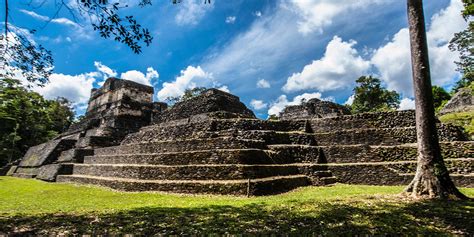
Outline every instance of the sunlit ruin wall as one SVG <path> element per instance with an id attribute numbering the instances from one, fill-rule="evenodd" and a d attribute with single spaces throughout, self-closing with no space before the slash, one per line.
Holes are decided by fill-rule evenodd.
<path id="1" fill-rule="evenodd" d="M 301 186 L 341 183 L 381 185 L 397 185 L 406 184 L 413 178 L 416 167 L 416 136 L 414 111 L 402 111 L 351 115 L 345 107 L 330 102 L 313 99 L 300 105 L 286 108 L 278 120 L 259 120 L 236 96 L 214 89 L 209 89 L 198 96 L 169 107 L 163 103 L 152 102 L 153 88 L 124 80 L 109 78 L 100 89 L 93 90 L 85 118 L 55 139 L 31 148 L 18 166 L 12 167 L 8 174 L 19 177 L 34 178 L 49 181 L 81 183 L 99 185 L 127 191 L 161 191 L 183 193 L 200 193 L 246 195 L 264 195 L 285 192 Z M 474 143 L 468 140 L 460 127 L 438 123 L 437 127 L 444 159 L 454 181 L 459 186 L 474 187 L 473 173 Z"/>

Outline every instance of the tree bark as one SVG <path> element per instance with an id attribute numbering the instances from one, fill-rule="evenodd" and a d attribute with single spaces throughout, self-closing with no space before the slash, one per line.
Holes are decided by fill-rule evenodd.
<path id="1" fill-rule="evenodd" d="M 440 149 L 439 140 L 436 127 L 436 122 L 432 94 L 428 52 L 422 0 L 407 0 L 409 29 L 410 33 L 411 55 L 414 89 L 416 113 L 416 123 L 417 139 L 418 157 L 416 175 L 405 191 L 415 197 L 441 198 L 444 199 L 448 198 L 461 199 L 466 198 L 455 186 L 450 177 L 442 157 Z"/>

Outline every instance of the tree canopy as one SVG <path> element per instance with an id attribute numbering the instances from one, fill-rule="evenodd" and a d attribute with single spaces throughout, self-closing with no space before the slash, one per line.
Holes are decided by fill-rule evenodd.
<path id="1" fill-rule="evenodd" d="M 400 98 L 399 94 L 395 91 L 390 91 L 381 86 L 381 82 L 380 79 L 370 76 L 362 76 L 356 80 L 357 85 L 354 89 L 354 100 L 351 107 L 353 113 L 372 112 L 391 110 L 397 109 L 400 102 Z"/>
<path id="2" fill-rule="evenodd" d="M 443 88 L 438 86 L 433 86 L 432 89 L 433 98 L 434 108 L 437 110 L 441 109 L 442 105 L 443 107 L 445 103 L 451 99 L 451 95 Z"/>
<path id="3" fill-rule="evenodd" d="M 454 88 L 455 92 L 462 88 L 467 86 L 474 81 L 474 22 L 470 21 L 470 19 L 474 14 L 474 3 L 469 0 L 463 0 L 465 10 L 462 13 L 465 19 L 469 22 L 468 26 L 465 30 L 455 34 L 449 45 L 450 50 L 454 51 L 458 51 L 460 53 L 460 57 L 459 61 L 456 61 L 457 66 L 457 70 L 463 74 L 462 78 L 457 82 Z"/>
<path id="4" fill-rule="evenodd" d="M 45 142 L 63 132 L 67 129 L 74 119 L 74 113 L 69 102 L 64 98 L 59 98 L 55 100 L 47 100 L 37 93 L 28 90 L 21 86 L 19 80 L 8 79 L 0 80 L 0 167 L 11 161 L 18 159 L 26 152 L 29 147 Z"/>

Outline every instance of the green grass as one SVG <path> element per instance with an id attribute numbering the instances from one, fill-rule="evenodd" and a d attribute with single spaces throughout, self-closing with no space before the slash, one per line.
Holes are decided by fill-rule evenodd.
<path id="1" fill-rule="evenodd" d="M 60 233 L 79 234 L 139 234 L 148 235 L 160 233 L 181 235 L 202 233 L 209 234 L 250 234 L 254 235 L 279 234 L 301 235 L 308 234 L 338 235 L 345 234 L 416 234 L 434 235 L 457 234 L 474 234 L 474 201 L 411 201 L 396 195 L 404 189 L 400 186 L 337 185 L 329 187 L 306 187 L 281 195 L 248 198 L 242 197 L 199 195 L 182 195 L 155 193 L 129 193 L 113 191 L 103 188 L 54 183 L 47 183 L 35 180 L 27 180 L 9 177 L 0 177 L 0 234 L 9 232 L 35 235 Z M 461 189 L 466 195 L 474 196 L 474 189 Z"/>
<path id="2" fill-rule="evenodd" d="M 444 123 L 449 123 L 463 127 L 466 132 L 471 138 L 474 137 L 474 110 L 470 110 L 472 111 L 463 112 L 451 113 L 443 115 L 439 117 L 440 121 Z"/>

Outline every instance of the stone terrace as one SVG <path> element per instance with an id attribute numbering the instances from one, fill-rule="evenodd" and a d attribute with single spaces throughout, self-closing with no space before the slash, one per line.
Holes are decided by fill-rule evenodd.
<path id="1" fill-rule="evenodd" d="M 78 124 L 69 132 L 50 142 L 31 148 L 13 174 L 20 177 L 39 178 L 43 180 L 101 185 L 125 191 L 161 191 L 183 193 L 200 193 L 246 195 L 264 195 L 285 192 L 300 186 L 315 185 L 328 185 L 336 182 L 357 184 L 392 185 L 406 184 L 412 179 L 416 166 L 416 136 L 414 124 L 414 111 L 409 111 L 347 115 L 348 111 L 330 102 L 308 101 L 306 105 L 287 109 L 282 116 L 283 120 L 260 120 L 235 96 L 212 88 L 199 96 L 177 104 L 167 110 L 164 104 L 151 103 L 152 91 L 132 85 L 136 90 L 110 85 L 128 85 L 114 79 L 93 95 L 87 117 L 99 122 Z M 461 186 L 473 187 L 474 142 L 468 140 L 458 127 L 438 123 L 438 131 L 445 161 L 455 182 Z M 127 118 L 134 114 L 134 119 L 120 120 L 122 113 Z M 127 97 L 119 96 L 125 90 Z M 108 92 L 109 97 L 100 97 Z"/>

